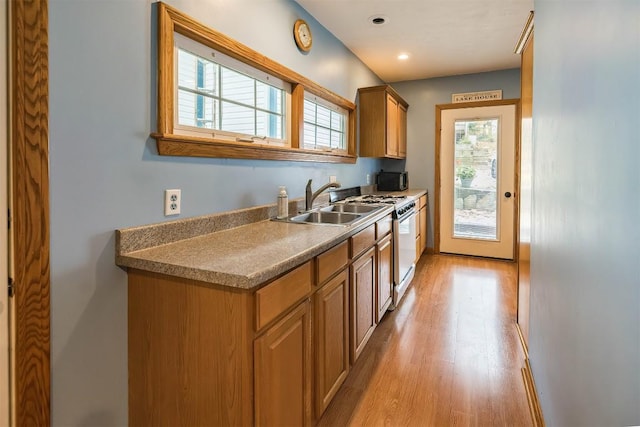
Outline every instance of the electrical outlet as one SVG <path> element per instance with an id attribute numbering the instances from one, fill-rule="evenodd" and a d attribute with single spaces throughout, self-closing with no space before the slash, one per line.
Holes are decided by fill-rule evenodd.
<path id="1" fill-rule="evenodd" d="M 336 176 L 330 176 L 329 178 L 329 182 L 331 183 L 335 183 L 337 180 Z"/>
<path id="2" fill-rule="evenodd" d="M 181 189 L 166 189 L 165 192 L 165 203 L 164 212 L 165 216 L 177 215 L 180 214 L 181 208 Z"/>
<path id="3" fill-rule="evenodd" d="M 366 184 L 369 185 L 371 184 L 371 178 L 370 174 L 366 174 Z"/>

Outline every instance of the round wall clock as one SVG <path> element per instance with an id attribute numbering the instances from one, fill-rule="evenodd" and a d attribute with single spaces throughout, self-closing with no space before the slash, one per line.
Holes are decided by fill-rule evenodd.
<path id="1" fill-rule="evenodd" d="M 309 52 L 311 48 L 312 44 L 312 34 L 310 28 L 306 22 L 302 19 L 298 19 L 294 25 L 294 36 L 295 42 L 299 49 L 305 52 Z"/>

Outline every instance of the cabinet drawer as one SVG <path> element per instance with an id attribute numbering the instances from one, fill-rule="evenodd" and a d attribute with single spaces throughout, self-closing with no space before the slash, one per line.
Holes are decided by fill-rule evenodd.
<path id="1" fill-rule="evenodd" d="M 386 235 L 391 232 L 392 224 L 392 215 L 390 214 L 382 219 L 376 222 L 376 240 L 380 239 Z"/>
<path id="2" fill-rule="evenodd" d="M 351 237 L 351 258 L 354 259 L 365 250 L 373 246 L 375 242 L 375 224 L 372 225 L 361 231 L 355 235 Z"/>
<path id="3" fill-rule="evenodd" d="M 337 272 L 343 269 L 348 263 L 348 241 L 345 241 L 337 245 L 334 248 L 330 249 L 317 257 L 318 278 L 317 283 L 319 285 L 323 283 Z"/>
<path id="4" fill-rule="evenodd" d="M 311 292 L 312 282 L 312 262 L 310 261 L 290 272 L 268 285 L 257 291 L 255 300 L 256 306 L 256 330 L 260 329 L 305 297 Z"/>

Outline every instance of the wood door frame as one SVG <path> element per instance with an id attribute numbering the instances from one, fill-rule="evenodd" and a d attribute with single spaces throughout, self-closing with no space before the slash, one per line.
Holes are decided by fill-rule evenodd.
<path id="1" fill-rule="evenodd" d="M 15 291 L 11 302 L 13 310 L 13 391 L 12 424 L 16 426 L 29 425 L 50 425 L 50 291 L 49 188 L 48 111 L 49 107 L 48 34 L 48 0 L 32 0 L 28 1 L 9 1 L 10 75 L 10 210 L 12 270 Z"/>
<path id="2" fill-rule="evenodd" d="M 441 104 L 436 105 L 435 130 L 436 134 L 435 141 L 435 157 L 434 212 L 434 254 L 440 254 L 440 224 L 441 170 L 440 163 L 441 165 L 441 114 L 443 110 L 470 108 L 500 106 L 511 105 L 515 105 L 515 121 L 516 121 L 514 141 L 515 145 L 514 174 L 514 188 L 519 188 L 515 186 L 519 181 L 519 171 L 518 169 L 520 153 L 519 148 L 520 129 L 517 125 L 520 114 L 520 99 L 509 99 L 492 101 L 470 102 L 463 103 Z M 519 213 L 518 198 L 514 193 L 514 231 L 514 246 L 513 251 L 514 257 L 514 261 L 517 261 L 517 251 L 516 234 L 519 228 Z"/>
<path id="3" fill-rule="evenodd" d="M 3 101 L 0 105 L 0 140 L 2 144 L 0 151 L 0 206 L 4 209 L 0 209 L 0 224 L 8 222 L 8 216 L 9 168 L 8 164 L 9 144 L 9 107 L 7 101 L 9 94 L 9 87 L 8 82 L 9 76 L 8 69 L 9 61 L 8 12 L 9 6 L 7 1 L 1 1 L 0 6 L 0 44 L 3 48 L 0 58 L 0 97 Z M 1 292 L 0 298 L 0 425 L 11 425 L 11 369 L 10 360 L 11 338 L 9 333 L 11 321 L 10 297 L 8 293 Z M 8 228 L 1 227 L 0 232 L 0 277 L 9 276 L 9 243 Z"/>

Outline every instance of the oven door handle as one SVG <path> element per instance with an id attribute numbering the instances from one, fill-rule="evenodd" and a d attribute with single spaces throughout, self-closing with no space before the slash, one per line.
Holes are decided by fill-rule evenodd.
<path id="1" fill-rule="evenodd" d="M 398 222 L 403 222 L 408 219 L 412 216 L 416 216 L 417 215 L 417 211 L 414 209 L 408 213 L 403 215 L 402 217 L 398 218 Z"/>

